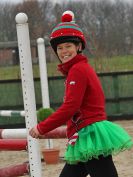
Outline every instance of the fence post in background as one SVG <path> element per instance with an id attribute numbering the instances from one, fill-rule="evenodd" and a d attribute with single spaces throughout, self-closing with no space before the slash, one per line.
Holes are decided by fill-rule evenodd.
<path id="1" fill-rule="evenodd" d="M 119 82 L 118 75 L 113 75 L 112 79 L 113 77 L 113 82 L 114 96 L 114 100 L 115 98 L 117 102 L 116 103 L 116 114 L 120 114 L 120 108 L 119 95 Z"/>
<path id="2" fill-rule="evenodd" d="M 36 113 L 35 93 L 34 88 L 33 75 L 32 66 L 31 53 L 30 44 L 29 33 L 28 22 L 27 24 L 28 19 L 27 15 L 24 13 L 18 13 L 15 18 L 17 24 L 16 26 L 17 30 L 18 46 L 19 50 L 19 54 L 21 70 L 22 88 L 23 92 L 23 96 L 25 112 L 25 118 L 27 131 L 28 131 L 37 124 Z M 27 133 L 28 149 L 29 159 L 30 167 L 30 171 L 31 177 L 41 177 L 41 162 L 39 145 L 38 140 L 33 138 Z"/>
<path id="3" fill-rule="evenodd" d="M 41 85 L 42 101 L 43 108 L 50 108 L 49 94 L 48 83 L 47 70 L 46 59 L 46 55 L 45 48 L 44 39 L 42 38 L 38 38 L 37 41 L 38 54 L 39 62 L 40 78 Z M 46 140 L 46 148 L 53 148 L 53 141 L 51 139 L 47 139 L 49 140 Z"/>

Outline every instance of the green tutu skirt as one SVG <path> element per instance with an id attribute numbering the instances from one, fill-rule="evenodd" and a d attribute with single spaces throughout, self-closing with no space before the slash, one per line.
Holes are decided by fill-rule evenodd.
<path id="1" fill-rule="evenodd" d="M 90 125 L 86 127 L 81 129 L 78 133 L 78 137 L 75 144 L 73 145 L 68 144 L 67 149 L 65 153 L 65 160 L 70 164 L 75 164 L 79 162 L 85 162 L 92 159 L 93 158 L 98 158 L 99 155 L 107 156 L 110 155 L 118 154 L 118 153 L 127 149 L 129 149 L 133 146 L 133 142 L 131 138 L 125 130 L 120 126 L 116 124 L 106 120 L 105 121 L 97 122 Z"/>

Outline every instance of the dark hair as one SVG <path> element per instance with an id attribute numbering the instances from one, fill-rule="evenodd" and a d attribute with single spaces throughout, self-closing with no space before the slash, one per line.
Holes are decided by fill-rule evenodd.
<path id="1" fill-rule="evenodd" d="M 50 43 L 56 54 L 57 52 L 57 45 L 63 43 L 67 42 L 71 42 L 75 44 L 75 45 L 79 45 L 77 44 L 82 43 L 82 49 L 86 48 L 85 47 L 84 44 L 81 40 L 80 38 L 73 36 L 63 36 L 53 39 L 51 39 Z M 79 53 L 83 52 L 81 51 L 77 52 Z"/>

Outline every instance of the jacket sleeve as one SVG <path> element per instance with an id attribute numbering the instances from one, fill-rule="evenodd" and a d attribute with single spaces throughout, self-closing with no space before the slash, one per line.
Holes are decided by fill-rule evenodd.
<path id="1" fill-rule="evenodd" d="M 83 71 L 82 73 L 79 69 L 75 68 L 71 68 L 67 78 L 66 89 L 66 93 L 64 102 L 55 113 L 54 113 L 45 120 L 41 122 L 37 125 L 38 131 L 41 133 L 39 134 L 44 134 L 66 123 L 77 111 L 80 107 L 81 106 L 85 91 L 86 90 L 87 80 Z"/>

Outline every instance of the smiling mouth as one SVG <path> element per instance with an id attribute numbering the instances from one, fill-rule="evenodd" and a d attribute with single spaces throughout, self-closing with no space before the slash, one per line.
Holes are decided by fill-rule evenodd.
<path id="1" fill-rule="evenodd" d="M 69 58 L 71 56 L 64 56 L 63 59 Z"/>

